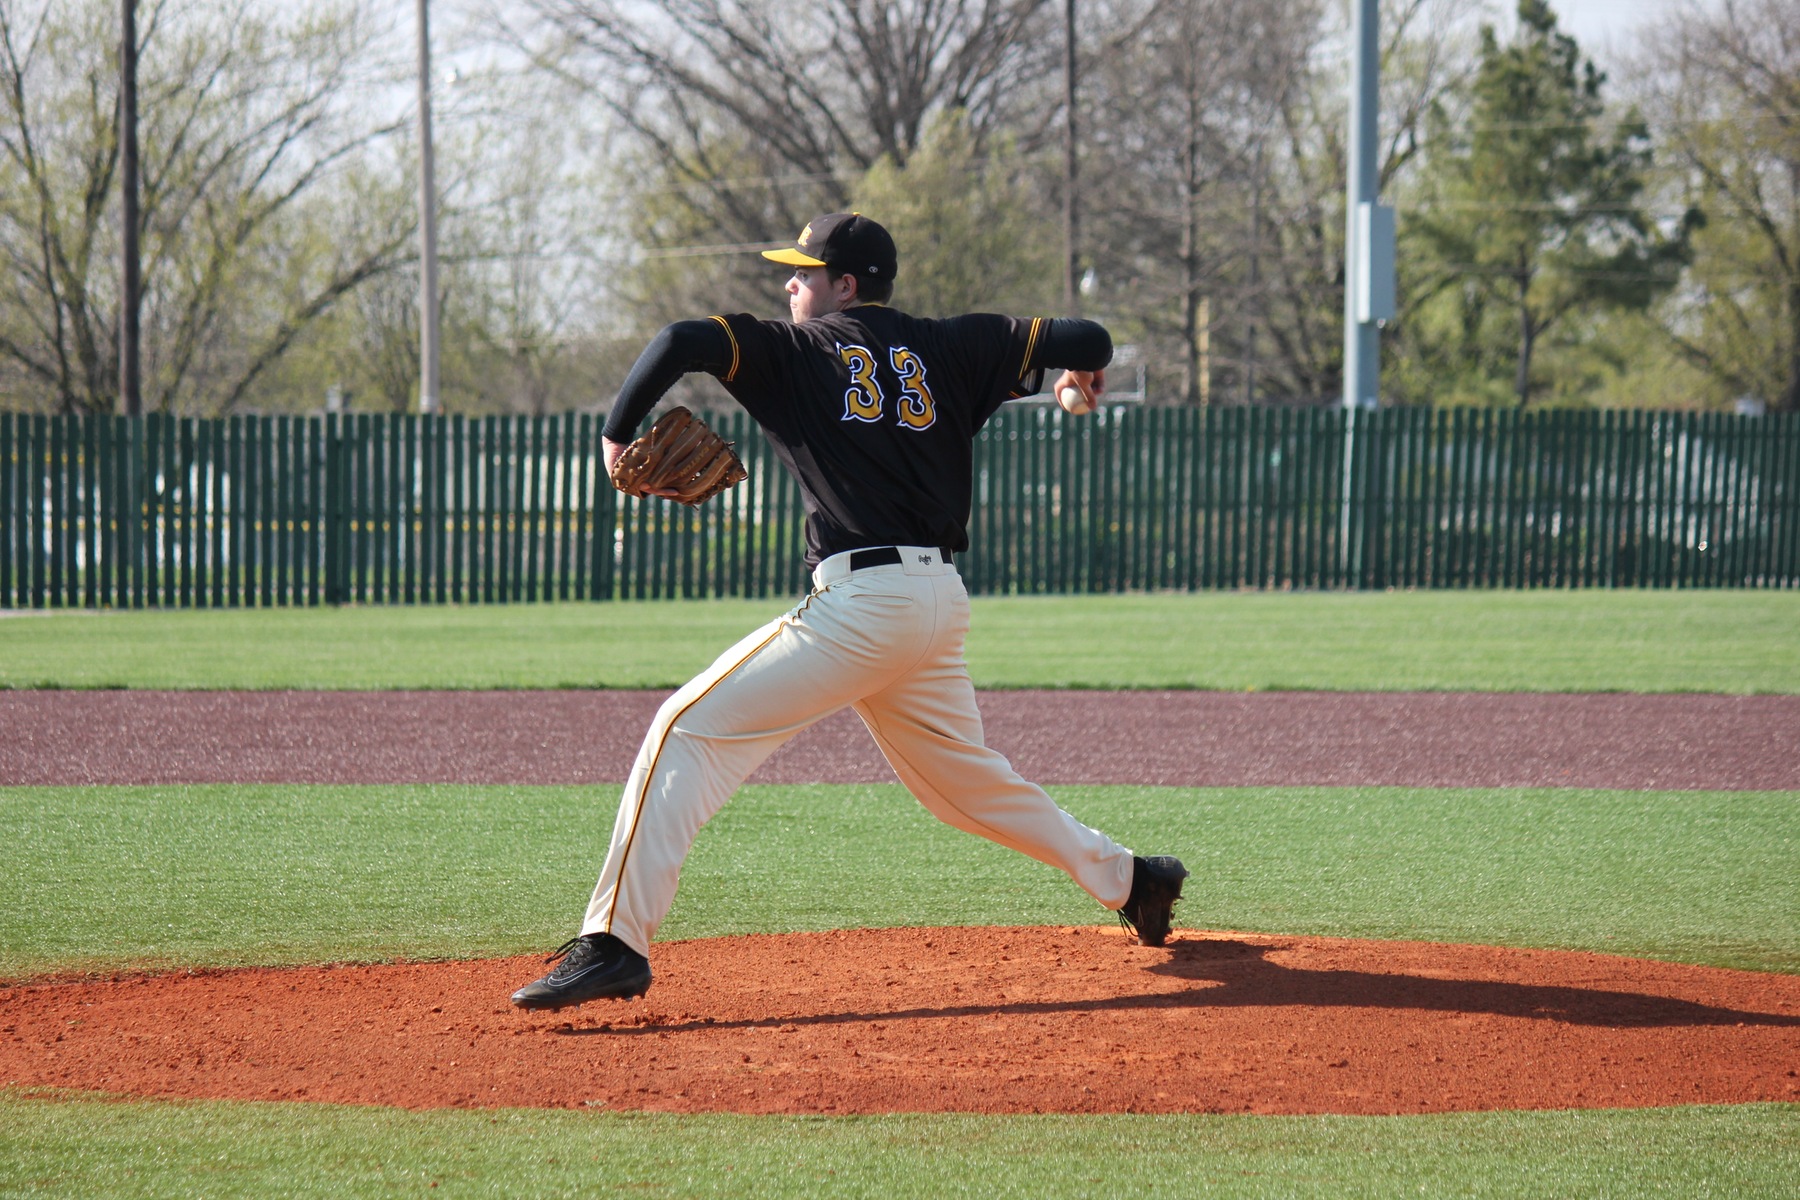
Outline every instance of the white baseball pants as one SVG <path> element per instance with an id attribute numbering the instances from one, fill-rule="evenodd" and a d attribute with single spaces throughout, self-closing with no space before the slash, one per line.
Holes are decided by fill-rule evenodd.
<path id="1" fill-rule="evenodd" d="M 814 591 L 794 609 L 739 642 L 662 705 L 642 744 L 622 797 L 608 855 L 580 932 L 609 932 L 645 955 L 674 898 L 680 868 L 698 832 L 760 763 L 793 735 L 848 705 L 853 705 L 904 785 L 939 819 L 1061 869 L 1105 907 L 1116 910 L 1127 901 L 1133 872 L 1132 853 L 1064 812 L 1041 788 L 1022 779 L 1002 755 L 984 745 L 980 715 L 963 655 L 970 605 L 960 577 L 936 548 L 899 547 L 902 563 L 850 571 L 848 553 L 827 558 L 813 573 Z"/>

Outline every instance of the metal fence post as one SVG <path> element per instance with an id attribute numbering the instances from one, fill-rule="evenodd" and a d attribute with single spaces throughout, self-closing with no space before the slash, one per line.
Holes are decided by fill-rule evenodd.
<path id="1" fill-rule="evenodd" d="M 325 492 L 325 599 L 328 604 L 339 605 L 349 602 L 351 589 L 350 568 L 350 434 L 336 413 L 326 417 Z"/>

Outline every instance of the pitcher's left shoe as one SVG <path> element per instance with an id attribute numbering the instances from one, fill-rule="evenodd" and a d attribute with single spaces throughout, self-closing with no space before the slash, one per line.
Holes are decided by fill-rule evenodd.
<path id="1" fill-rule="evenodd" d="M 611 934 L 600 933 L 578 936 L 563 945 L 545 961 L 560 963 L 548 974 L 513 993 L 511 1002 L 521 1008 L 554 1010 L 601 998 L 627 999 L 643 995 L 651 984 L 652 975 L 648 960 Z"/>

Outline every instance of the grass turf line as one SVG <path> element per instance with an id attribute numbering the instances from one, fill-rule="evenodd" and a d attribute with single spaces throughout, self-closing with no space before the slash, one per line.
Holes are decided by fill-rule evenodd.
<path id="1" fill-rule="evenodd" d="M 426 785 L 370 787 L 207 785 L 198 787 L 0 788 L 0 836 L 13 850 L 0 884 L 0 979 L 66 969 L 477 957 L 548 950 L 572 933 L 599 869 L 616 802 L 615 788 Z M 1177 926 L 1583 949 L 1749 969 L 1800 972 L 1800 831 L 1793 793 L 1318 788 L 1191 789 L 1089 786 L 1052 789 L 1072 814 L 1144 852 L 1177 852 L 1192 870 Z M 899 785 L 748 786 L 699 836 L 661 939 L 863 926 L 1099 923 L 1110 917 L 1055 870 L 935 822 Z"/>
<path id="2" fill-rule="evenodd" d="M 1800 693 L 1800 591 L 1594 591 L 1445 591 L 1385 593 L 1207 593 L 977 598 L 968 656 L 977 686 L 995 687 Z M 789 600 L 75 612 L 0 619 L 0 688 L 338 689 L 677 687 L 751 629 L 786 610 Z"/>
<path id="3" fill-rule="evenodd" d="M 436 1195 L 559 1196 L 644 1193 L 756 1199 L 795 1197 L 1114 1197 L 1118 1196 L 1382 1198 L 1406 1195 L 1509 1198 L 1790 1196 L 1800 1144 L 1800 1105 L 1758 1105 L 1571 1112 L 1509 1112 L 1400 1117 L 1089 1116 L 991 1117 L 904 1114 L 854 1118 L 688 1116 L 511 1110 L 408 1112 L 384 1108 L 268 1103 L 113 1101 L 80 1095 L 0 1093 L 0 1193 L 112 1196 L 386 1195 L 435 1189 Z"/>

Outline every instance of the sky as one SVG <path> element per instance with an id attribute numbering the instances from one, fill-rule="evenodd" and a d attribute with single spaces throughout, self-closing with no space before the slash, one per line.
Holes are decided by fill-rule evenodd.
<path id="1" fill-rule="evenodd" d="M 1679 5 L 1684 0 L 1552 0 L 1552 7 L 1558 16 L 1560 26 L 1574 37 L 1585 53 L 1598 56 L 1609 48 L 1624 49 L 1641 27 L 1655 22 L 1665 13 Z M 1705 0 L 1701 7 L 1713 7 L 1716 0 Z"/>

